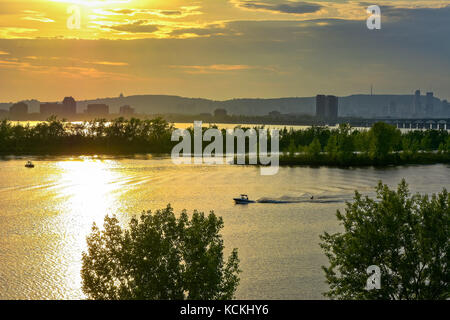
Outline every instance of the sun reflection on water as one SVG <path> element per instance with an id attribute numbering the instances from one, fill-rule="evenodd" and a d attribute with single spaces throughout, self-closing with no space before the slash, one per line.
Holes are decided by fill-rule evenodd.
<path id="1" fill-rule="evenodd" d="M 120 196 L 124 189 L 121 182 L 122 175 L 116 169 L 117 163 L 112 160 L 101 160 L 93 158 L 82 158 L 77 160 L 56 162 L 55 167 L 59 173 L 56 193 L 57 205 L 60 214 L 54 218 L 52 224 L 63 232 L 63 236 L 59 242 L 57 255 L 65 262 L 63 270 L 65 276 L 62 280 L 66 282 L 65 287 L 76 289 L 68 295 L 80 293 L 81 279 L 80 275 L 81 263 L 81 252 L 86 250 L 86 238 L 90 231 L 94 222 L 101 228 L 105 215 L 118 214 Z"/>
<path id="2" fill-rule="evenodd" d="M 57 165 L 61 170 L 59 189 L 58 194 L 67 200 L 62 205 L 73 214 L 79 217 L 93 221 L 100 215 L 101 219 L 110 210 L 114 210 L 120 188 L 117 183 L 121 175 L 114 171 L 114 161 L 106 160 L 88 159 L 84 159 L 80 161 L 66 161 L 58 162 Z"/>

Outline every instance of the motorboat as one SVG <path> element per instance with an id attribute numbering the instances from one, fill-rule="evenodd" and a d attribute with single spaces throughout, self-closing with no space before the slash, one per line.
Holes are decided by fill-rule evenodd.
<path id="1" fill-rule="evenodd" d="M 33 168 L 36 166 L 30 161 L 28 161 L 25 166 L 27 168 Z"/>
<path id="2" fill-rule="evenodd" d="M 242 194 L 241 194 L 240 198 L 233 198 L 233 200 L 234 200 L 236 204 L 244 204 L 255 203 L 255 201 L 251 200 L 248 199 L 248 195 Z"/>

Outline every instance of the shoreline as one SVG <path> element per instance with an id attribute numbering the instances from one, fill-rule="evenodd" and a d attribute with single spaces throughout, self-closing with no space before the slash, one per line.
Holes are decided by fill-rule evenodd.
<path id="1" fill-rule="evenodd" d="M 450 153 L 423 152 L 418 154 L 411 158 L 407 159 L 401 159 L 399 154 L 392 154 L 387 159 L 383 160 L 370 159 L 368 156 L 357 156 L 346 161 L 332 160 L 323 155 L 312 159 L 306 156 L 294 156 L 282 155 L 279 159 L 279 167 L 321 167 L 340 168 L 391 167 L 417 165 L 421 165 L 450 164 Z M 167 153 L 157 153 L 135 152 L 131 153 L 113 152 L 53 152 L 51 153 L 18 153 L 12 154 L 4 153 L 0 153 L 0 161 L 7 161 L 11 159 L 46 158 L 60 157 L 75 158 L 81 158 L 85 157 L 90 158 L 104 159 L 115 158 L 129 159 L 152 160 L 171 160 L 171 154 Z M 260 164 L 250 164 L 247 155 L 245 164 L 239 164 L 235 161 L 234 163 L 226 163 L 225 158 L 223 164 L 248 166 L 265 166 Z M 209 163 L 203 162 L 204 166 Z"/>

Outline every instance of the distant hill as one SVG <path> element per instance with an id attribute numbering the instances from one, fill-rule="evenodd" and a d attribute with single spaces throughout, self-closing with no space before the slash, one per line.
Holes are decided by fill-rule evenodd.
<path id="1" fill-rule="evenodd" d="M 77 106 L 79 113 L 83 112 L 89 103 L 104 103 L 110 105 L 110 113 L 118 113 L 120 106 L 129 105 L 135 108 L 137 113 L 152 114 L 172 113 L 183 114 L 213 113 L 215 109 L 221 108 L 226 109 L 229 114 L 238 115 L 259 116 L 266 115 L 272 111 L 278 111 L 284 114 L 315 114 L 315 97 L 300 97 L 265 99 L 238 99 L 219 101 L 197 98 L 188 98 L 176 96 L 160 95 L 135 95 L 124 97 L 104 98 L 92 100 L 78 101 Z M 407 117 L 411 115 L 413 102 L 413 95 L 353 95 L 339 98 L 339 116 L 369 117 L 402 116 Z M 434 98 L 434 116 L 440 116 L 444 114 L 450 115 L 448 104 L 444 105 L 439 98 Z M 39 112 L 40 101 L 35 100 L 23 101 L 28 104 L 31 112 Z M 0 103 L 0 109 L 7 110 L 12 103 Z M 425 97 L 422 95 L 422 105 L 425 105 Z"/>

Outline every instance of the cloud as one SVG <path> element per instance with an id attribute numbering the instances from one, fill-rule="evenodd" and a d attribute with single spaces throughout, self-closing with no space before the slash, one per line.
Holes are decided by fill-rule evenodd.
<path id="1" fill-rule="evenodd" d="M 134 16 L 138 15 L 142 16 L 149 15 L 156 16 L 160 18 L 166 18 L 177 19 L 182 18 L 193 15 L 199 15 L 203 13 L 197 9 L 201 8 L 198 6 L 184 6 L 177 9 L 166 10 L 164 9 L 139 9 L 127 8 L 105 9 L 94 9 L 93 11 L 98 14 L 109 15 L 121 15 Z"/>
<path id="2" fill-rule="evenodd" d="M 246 1 L 237 2 L 238 7 L 251 10 L 260 10 L 276 12 L 277 13 L 294 14 L 298 15 L 310 13 L 314 13 L 319 11 L 323 6 L 315 3 L 303 2 L 288 2 L 276 4 L 264 2 Z"/>
<path id="3" fill-rule="evenodd" d="M 173 68 L 181 69 L 190 74 L 206 74 L 226 72 L 231 72 L 247 70 L 256 68 L 248 65 L 237 65 L 217 64 L 214 65 L 193 65 L 189 66 L 185 65 L 171 66 Z"/>
<path id="4" fill-rule="evenodd" d="M 77 79 L 84 79 L 88 78 L 93 79 L 124 80 L 135 79 L 138 78 L 129 74 L 113 72 L 103 71 L 93 67 L 88 67 L 65 65 L 58 66 L 45 64 L 34 64 L 30 62 L 18 61 L 16 58 L 14 61 L 10 60 L 0 60 L 0 69 L 10 69 L 16 71 L 24 72 L 28 74 L 30 73 L 39 74 L 51 74 L 58 77 Z M 115 65 L 108 62 L 103 62 L 95 62 L 92 64 L 98 64 L 108 66 Z"/>
<path id="5" fill-rule="evenodd" d="M 94 61 L 96 62 L 92 62 L 92 64 L 108 66 L 127 66 L 130 64 L 123 62 L 118 62 L 102 61 Z"/>
<path id="6" fill-rule="evenodd" d="M 220 24 L 213 23 L 213 24 L 202 25 L 189 27 L 175 27 L 169 34 L 171 37 L 180 38 L 201 37 L 222 36 L 229 36 L 238 35 L 229 25 L 228 23 Z"/>
<path id="7" fill-rule="evenodd" d="M 154 33 L 158 31 L 159 30 L 159 26 L 153 24 L 149 24 L 149 20 L 145 20 L 141 19 L 143 20 L 137 20 L 129 23 L 121 24 L 117 24 L 109 26 L 103 26 L 104 28 L 108 28 L 113 30 L 118 31 L 129 33 Z"/>
<path id="8" fill-rule="evenodd" d="M 55 22 L 54 20 L 46 17 L 45 14 L 37 11 L 29 10 L 24 10 L 23 13 L 24 13 L 28 16 L 22 17 L 22 20 L 36 21 L 46 23 L 51 23 Z"/>
<path id="9" fill-rule="evenodd" d="M 6 39 L 13 38 L 19 39 L 22 38 L 34 38 L 35 36 L 34 32 L 35 33 L 39 31 L 40 30 L 32 28 L 12 27 L 0 27 L 0 38 Z"/>
<path id="10" fill-rule="evenodd" d="M 0 55 L 9 55 L 10 53 L 5 51 L 1 51 L 0 49 Z"/>

